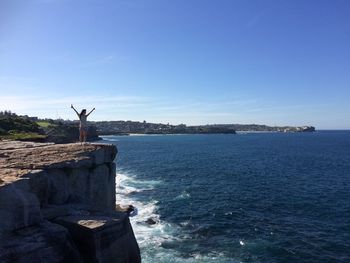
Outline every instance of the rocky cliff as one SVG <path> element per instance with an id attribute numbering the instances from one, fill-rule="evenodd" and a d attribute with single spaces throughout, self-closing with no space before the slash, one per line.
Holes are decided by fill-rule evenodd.
<path id="1" fill-rule="evenodd" d="M 30 262 L 110 262 L 137 263 L 141 261 L 139 249 L 126 213 L 115 211 L 115 165 L 113 161 L 117 153 L 116 147 L 112 145 L 98 144 L 59 144 L 16 142 L 0 142 L 0 262 Z"/>
<path id="2" fill-rule="evenodd" d="M 45 141 L 44 139 L 45 142 L 64 143 L 79 142 L 79 127 L 78 123 L 59 123 L 45 127 L 42 128 L 46 136 Z M 100 139 L 98 136 L 97 131 L 95 126 L 89 124 L 88 129 L 88 135 L 87 140 L 90 141 L 96 141 Z"/>

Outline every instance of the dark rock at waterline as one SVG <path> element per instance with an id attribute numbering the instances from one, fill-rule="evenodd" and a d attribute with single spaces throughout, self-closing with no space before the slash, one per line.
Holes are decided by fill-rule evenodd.
<path id="1" fill-rule="evenodd" d="M 154 225 L 158 223 L 158 220 L 154 218 L 148 218 L 145 222 L 150 225 Z"/>

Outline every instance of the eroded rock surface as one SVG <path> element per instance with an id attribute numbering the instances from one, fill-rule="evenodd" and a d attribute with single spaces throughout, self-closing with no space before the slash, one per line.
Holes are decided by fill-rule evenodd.
<path id="1" fill-rule="evenodd" d="M 115 146 L 104 144 L 91 144 L 81 145 L 80 143 L 62 144 L 37 143 L 27 142 L 22 142 L 7 141 L 3 142 L 0 142 L 0 169 L 13 170 L 13 174 L 24 174 L 27 170 L 40 169 L 65 168 L 72 168 L 91 167 L 92 165 L 96 165 L 113 162 L 117 152 Z M 1 172 L 0 179 L 2 174 Z"/>
<path id="2" fill-rule="evenodd" d="M 140 262 L 140 253 L 128 218 L 125 213 L 115 212 L 115 185 L 116 167 L 114 162 L 117 152 L 115 145 L 99 144 L 92 144 L 80 145 L 79 143 L 58 145 L 43 143 L 15 142 L 0 142 L 0 262 L 41 262 L 41 258 L 49 257 L 52 262 L 125 262 L 136 263 Z"/>

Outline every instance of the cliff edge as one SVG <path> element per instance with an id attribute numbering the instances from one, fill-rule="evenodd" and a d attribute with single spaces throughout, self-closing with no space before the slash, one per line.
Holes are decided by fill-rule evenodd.
<path id="1" fill-rule="evenodd" d="M 22 263 L 41 262 L 91 262 L 136 263 L 141 262 L 139 249 L 127 214 L 115 211 L 115 185 L 116 167 L 114 162 L 117 152 L 115 145 L 99 144 L 59 144 L 4 141 L 0 143 L 0 262 L 8 263 L 18 262 Z"/>

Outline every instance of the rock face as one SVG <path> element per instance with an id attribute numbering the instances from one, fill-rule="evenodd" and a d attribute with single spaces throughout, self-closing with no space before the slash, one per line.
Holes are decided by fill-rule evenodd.
<path id="1" fill-rule="evenodd" d="M 136 263 L 141 262 L 139 249 L 126 213 L 115 211 L 115 172 L 116 168 L 113 162 L 117 153 L 116 147 L 112 145 L 100 144 L 61 144 L 18 142 L 0 142 L 0 262 L 41 262 L 44 257 L 46 262 L 124 262 Z"/>
<path id="2" fill-rule="evenodd" d="M 75 142 L 79 141 L 79 124 L 77 123 L 57 123 L 53 125 L 48 126 L 50 127 L 42 128 L 47 136 L 48 137 L 44 140 L 47 142 L 62 143 L 68 143 Z M 98 136 L 97 131 L 95 126 L 89 124 L 88 129 L 88 135 L 87 140 L 90 141 L 95 141 L 100 139 Z"/>
<path id="3" fill-rule="evenodd" d="M 0 247 L 0 262 L 21 262 L 19 263 L 36 262 L 54 263 L 63 262 L 73 262 L 82 263 L 84 262 L 69 233 L 67 229 L 57 224 L 53 224 L 46 221 L 40 224 L 20 229 L 13 233 L 1 238 Z"/>

